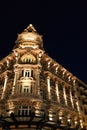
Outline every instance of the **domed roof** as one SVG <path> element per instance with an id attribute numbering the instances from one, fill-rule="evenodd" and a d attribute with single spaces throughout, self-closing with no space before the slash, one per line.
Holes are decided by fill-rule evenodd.
<path id="1" fill-rule="evenodd" d="M 16 43 L 19 44 L 27 43 L 29 46 L 29 42 L 31 44 L 35 44 L 33 45 L 38 44 L 42 46 L 43 40 L 42 41 L 42 36 L 38 34 L 36 30 L 31 23 L 25 30 L 24 28 L 24 31 L 20 34 L 18 34 L 18 39 L 17 37 Z"/>

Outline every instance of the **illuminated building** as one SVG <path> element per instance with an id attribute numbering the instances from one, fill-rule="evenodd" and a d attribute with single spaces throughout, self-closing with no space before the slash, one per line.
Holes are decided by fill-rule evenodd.
<path id="1" fill-rule="evenodd" d="M 30 24 L 20 35 L 19 33 L 12 52 L 7 56 L 0 61 L 0 123 L 1 129 L 6 130 L 12 129 L 13 130 L 21 129 L 32 130 L 38 129 L 49 130 L 62 130 L 66 129 L 67 130 L 81 130 L 81 129 L 85 130 L 87 126 L 87 85 L 80 80 L 71 73 L 61 65 L 54 60 L 45 53 L 43 46 L 43 41 L 42 36 L 38 34 L 34 27 Z"/>

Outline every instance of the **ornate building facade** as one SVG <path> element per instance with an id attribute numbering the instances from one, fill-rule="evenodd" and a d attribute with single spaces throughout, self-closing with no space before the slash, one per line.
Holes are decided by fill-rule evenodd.
<path id="1" fill-rule="evenodd" d="M 19 129 L 19 130 L 23 129 L 30 130 L 40 130 L 38 129 L 45 130 L 86 130 L 87 128 L 87 85 L 71 73 L 61 65 L 54 60 L 45 53 L 43 46 L 43 41 L 42 36 L 38 34 L 34 27 L 30 24 L 21 34 L 18 34 L 17 41 L 16 39 L 15 46 L 11 53 L 0 61 L 0 126 L 2 130 L 15 130 Z"/>

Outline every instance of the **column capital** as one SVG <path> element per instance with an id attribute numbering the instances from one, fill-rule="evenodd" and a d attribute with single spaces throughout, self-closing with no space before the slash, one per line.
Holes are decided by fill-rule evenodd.
<path id="1" fill-rule="evenodd" d="M 4 74 L 5 80 L 8 76 L 7 71 L 5 74 L 4 72 Z"/>
<path id="2" fill-rule="evenodd" d="M 18 72 L 18 69 L 16 65 L 14 68 L 14 71 L 15 73 Z"/>
<path id="3" fill-rule="evenodd" d="M 76 77 L 74 76 L 73 75 L 72 79 L 74 86 L 76 83 Z"/>
<path id="4" fill-rule="evenodd" d="M 41 68 L 39 66 L 36 71 L 38 72 L 39 75 L 41 71 Z"/>
<path id="5" fill-rule="evenodd" d="M 6 62 L 7 67 L 9 67 L 9 59 L 7 57 Z"/>
<path id="6" fill-rule="evenodd" d="M 50 79 L 51 78 L 50 75 L 47 75 L 47 79 Z"/>
<path id="7" fill-rule="evenodd" d="M 9 78 L 8 77 L 8 75 L 5 75 L 5 79 Z"/>
<path id="8" fill-rule="evenodd" d="M 47 68 L 50 68 L 50 63 L 51 65 L 52 60 L 48 59 L 50 60 L 47 60 Z"/>
<path id="9" fill-rule="evenodd" d="M 55 80 L 55 84 L 58 84 L 58 80 Z"/>

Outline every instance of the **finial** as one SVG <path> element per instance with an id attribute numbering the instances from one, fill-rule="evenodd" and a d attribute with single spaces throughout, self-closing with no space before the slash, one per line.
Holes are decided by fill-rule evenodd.
<path id="1" fill-rule="evenodd" d="M 25 29 L 23 30 L 25 31 L 32 32 L 36 32 L 36 30 L 32 24 L 28 24 L 30 25 Z"/>

